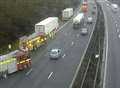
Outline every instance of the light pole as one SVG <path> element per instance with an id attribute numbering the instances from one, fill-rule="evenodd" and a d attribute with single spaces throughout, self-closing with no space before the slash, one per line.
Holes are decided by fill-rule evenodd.
<path id="1" fill-rule="evenodd" d="M 9 51 L 11 51 L 12 45 L 10 43 L 8 46 Z"/>

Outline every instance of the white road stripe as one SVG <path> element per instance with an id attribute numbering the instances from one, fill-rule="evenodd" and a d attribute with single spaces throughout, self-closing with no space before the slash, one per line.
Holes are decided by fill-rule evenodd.
<path id="1" fill-rule="evenodd" d="M 73 19 L 71 18 L 70 20 L 60 27 L 57 31 L 58 32 L 59 31 L 65 26 Z"/>
<path id="2" fill-rule="evenodd" d="M 116 28 L 118 26 L 117 22 L 116 24 Z"/>
<path id="3" fill-rule="evenodd" d="M 104 9 L 103 11 L 105 19 L 105 24 L 106 32 L 105 30 L 106 38 L 106 51 L 105 55 L 106 53 L 105 58 L 105 64 L 104 75 L 103 84 L 103 88 L 106 88 L 106 82 L 107 74 L 107 70 L 108 66 L 107 68 L 108 62 L 108 33 L 109 35 L 108 27 L 107 16 L 105 12 L 104 13 Z M 103 8 L 102 7 L 102 9 L 103 9 Z"/>
<path id="4" fill-rule="evenodd" d="M 61 57 L 63 58 L 67 55 L 65 54 Z"/>
<path id="5" fill-rule="evenodd" d="M 53 72 L 51 72 L 48 77 L 49 80 L 50 78 L 53 74 Z"/>
<path id="6" fill-rule="evenodd" d="M 73 47 L 74 43 L 73 40 L 71 44 Z"/>
<path id="7" fill-rule="evenodd" d="M 25 74 L 28 75 L 34 70 L 32 68 Z"/>

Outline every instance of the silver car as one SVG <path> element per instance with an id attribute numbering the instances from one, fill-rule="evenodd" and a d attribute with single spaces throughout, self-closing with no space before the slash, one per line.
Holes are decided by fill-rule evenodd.
<path id="1" fill-rule="evenodd" d="M 90 24 L 92 24 L 93 20 L 93 18 L 92 17 L 88 17 L 87 19 L 87 23 Z"/>
<path id="2" fill-rule="evenodd" d="M 86 28 L 82 28 L 81 31 L 82 36 L 83 35 L 87 35 L 88 33 L 88 29 Z"/>
<path id="3" fill-rule="evenodd" d="M 57 48 L 53 48 L 55 49 L 51 49 L 50 54 L 50 59 L 56 59 L 60 58 L 61 54 L 61 50 Z"/>

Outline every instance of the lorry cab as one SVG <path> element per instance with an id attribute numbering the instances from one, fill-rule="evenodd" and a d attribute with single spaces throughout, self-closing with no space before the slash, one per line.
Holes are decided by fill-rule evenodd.
<path id="1" fill-rule="evenodd" d="M 114 13 L 116 13 L 119 9 L 118 5 L 116 4 L 111 4 L 111 8 Z"/>
<path id="2" fill-rule="evenodd" d="M 84 14 L 83 13 L 79 13 L 73 20 L 73 27 L 74 29 L 78 29 L 81 28 L 82 25 L 84 25 Z"/>

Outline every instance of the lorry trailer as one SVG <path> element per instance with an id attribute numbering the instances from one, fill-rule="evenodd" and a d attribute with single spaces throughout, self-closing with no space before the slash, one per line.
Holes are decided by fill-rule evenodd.
<path id="1" fill-rule="evenodd" d="M 65 20 L 63 21 L 68 20 L 73 16 L 73 8 L 67 8 L 63 10 L 62 13 L 62 20 Z"/>

